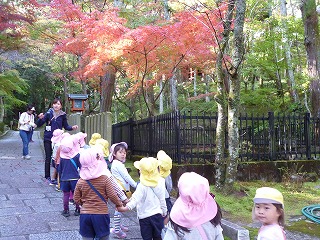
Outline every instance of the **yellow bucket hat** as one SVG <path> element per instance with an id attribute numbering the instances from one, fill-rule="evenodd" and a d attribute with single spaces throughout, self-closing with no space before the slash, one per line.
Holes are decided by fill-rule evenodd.
<path id="1" fill-rule="evenodd" d="M 256 193 L 254 199 L 253 198 L 254 203 L 270 203 L 281 204 L 284 209 L 284 203 L 283 196 L 281 192 L 274 188 L 266 187 L 261 187 L 256 190 Z"/>
<path id="2" fill-rule="evenodd" d="M 89 142 L 89 145 L 92 146 L 96 144 L 96 140 L 99 139 L 103 138 L 101 136 L 101 134 L 97 133 L 93 133 Z"/>
<path id="3" fill-rule="evenodd" d="M 172 165 L 172 159 L 162 150 L 160 150 L 157 154 L 157 159 L 158 159 L 160 163 L 159 165 L 160 169 L 160 173 L 161 177 L 165 178 L 171 173 Z"/>
<path id="4" fill-rule="evenodd" d="M 156 158 L 150 157 L 147 157 L 143 158 L 139 161 L 135 161 L 134 164 L 135 168 L 139 169 L 140 171 L 140 181 L 143 185 L 152 187 L 156 187 L 158 185 L 159 177 L 160 179 L 160 174 L 158 170 L 159 162 Z"/>
<path id="5" fill-rule="evenodd" d="M 99 147 L 100 147 L 103 152 L 104 156 L 104 157 L 108 157 L 109 155 L 109 142 L 106 140 L 102 138 L 98 139 L 97 139 L 94 146 Z"/>

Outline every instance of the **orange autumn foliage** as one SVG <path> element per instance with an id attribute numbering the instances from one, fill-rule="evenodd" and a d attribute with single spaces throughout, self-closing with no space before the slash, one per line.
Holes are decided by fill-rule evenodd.
<path id="1" fill-rule="evenodd" d="M 152 86 L 158 82 L 164 73 L 168 80 L 175 68 L 182 68 L 186 66 L 193 66 L 203 70 L 203 72 L 211 70 L 215 64 L 216 52 L 223 28 L 222 22 L 226 9 L 225 5 L 207 12 L 186 11 L 176 14 L 171 21 L 163 25 L 148 25 L 130 29 L 125 26 L 126 20 L 119 17 L 118 9 L 110 7 L 103 11 L 84 12 L 78 7 L 67 0 L 53 0 L 54 15 L 65 22 L 65 28 L 70 36 L 62 38 L 55 48 L 55 52 L 62 52 L 71 53 L 79 56 L 79 70 L 73 75 L 88 78 L 92 78 L 104 75 L 108 64 L 112 64 L 123 70 L 132 82 L 132 87 L 129 92 L 134 95 L 144 88 Z"/>

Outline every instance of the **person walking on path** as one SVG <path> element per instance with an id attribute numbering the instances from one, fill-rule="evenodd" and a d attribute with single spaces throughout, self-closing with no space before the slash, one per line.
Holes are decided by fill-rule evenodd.
<path id="1" fill-rule="evenodd" d="M 80 178 L 76 186 L 74 197 L 75 202 L 81 205 L 80 220 L 80 228 L 79 232 L 84 240 L 97 238 L 101 240 L 105 240 L 109 239 L 110 231 L 110 217 L 108 211 L 109 211 L 107 202 L 109 198 L 118 208 L 123 205 L 121 201 L 118 197 L 109 178 L 105 174 L 105 170 L 107 169 L 107 165 L 102 156 L 101 157 L 98 149 L 93 148 L 89 148 L 82 151 L 80 155 L 80 161 L 81 165 L 80 174 Z"/>
<path id="2" fill-rule="evenodd" d="M 128 147 L 127 143 L 123 142 L 119 142 L 112 145 L 110 149 L 110 154 L 108 159 L 109 163 L 109 167 L 111 163 L 111 172 L 114 177 L 119 183 L 122 187 L 126 194 L 129 199 L 131 196 L 130 186 L 136 188 L 137 184 L 129 174 L 127 168 L 125 167 L 126 157 Z M 120 239 L 126 238 L 126 233 L 129 229 L 122 225 L 122 215 L 119 211 L 115 210 L 114 215 L 114 228 L 110 229 L 113 235 Z"/>
<path id="3" fill-rule="evenodd" d="M 33 113 L 35 110 L 36 109 L 32 106 L 30 104 L 27 108 L 27 111 L 22 113 L 20 116 L 19 121 L 20 126 L 19 129 L 19 133 L 22 140 L 23 145 L 22 156 L 23 159 L 29 159 L 31 158 L 29 154 L 29 145 L 31 138 L 31 134 L 33 130 L 34 127 L 36 127 L 36 125 L 34 122 L 34 117 Z"/>
<path id="4" fill-rule="evenodd" d="M 134 162 L 134 166 L 139 170 L 140 174 L 140 182 L 137 186 L 136 190 L 125 207 L 117 207 L 118 212 L 125 212 L 137 208 L 137 216 L 139 220 L 140 227 L 140 231 L 141 235 L 144 240 L 161 240 L 161 233 L 164 227 L 164 218 L 167 214 L 167 208 L 165 198 L 165 181 L 160 175 L 158 169 L 159 165 L 159 161 L 155 158 L 151 157 L 146 157 Z"/>
<path id="5" fill-rule="evenodd" d="M 65 137 L 61 140 L 60 147 L 60 162 L 58 166 L 58 171 L 60 178 L 60 188 L 63 192 L 63 207 L 64 209 L 62 213 L 63 216 L 68 217 L 70 216 L 69 209 L 69 205 L 70 193 L 71 191 L 73 195 L 79 176 L 79 169 L 82 167 L 79 161 L 80 153 L 79 155 L 80 147 L 78 140 L 73 134 L 69 136 Z M 76 204 L 76 208 L 74 213 L 75 217 L 80 215 L 80 208 L 78 204 Z"/>
<path id="6" fill-rule="evenodd" d="M 182 174 L 178 181 L 179 196 L 172 207 L 170 214 L 170 219 L 168 225 L 167 230 L 163 239 L 166 240 L 174 240 L 178 239 L 185 240 L 203 239 L 204 240 L 223 240 L 224 238 L 222 233 L 221 220 L 222 216 L 220 207 L 216 202 L 213 195 L 210 192 L 210 188 L 208 180 L 195 172 L 187 172 Z"/>
<path id="7" fill-rule="evenodd" d="M 57 129 L 61 129 L 63 128 L 68 131 L 76 130 L 79 127 L 76 125 L 70 126 L 67 121 L 67 117 L 66 113 L 61 110 L 62 108 L 62 104 L 61 99 L 57 98 L 56 97 L 53 101 L 52 108 L 49 109 L 45 114 L 41 113 L 38 116 L 39 120 L 35 123 L 39 127 L 43 125 L 44 124 L 46 124 L 44 132 L 44 138 L 45 160 L 45 177 L 50 185 L 51 181 L 50 172 L 50 165 L 52 154 L 52 144 L 51 139 L 53 135 L 53 131 Z"/>

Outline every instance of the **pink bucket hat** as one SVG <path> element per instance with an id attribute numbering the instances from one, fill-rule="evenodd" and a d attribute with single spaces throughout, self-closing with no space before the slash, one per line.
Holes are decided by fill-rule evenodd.
<path id="1" fill-rule="evenodd" d="M 178 181 L 179 196 L 174 204 L 170 213 L 171 219 L 177 224 L 184 227 L 189 228 L 197 227 L 198 226 L 209 221 L 215 217 L 217 213 L 217 205 L 214 199 L 210 194 L 210 189 L 208 180 L 200 175 L 194 172 L 187 172 L 182 174 Z"/>
<path id="2" fill-rule="evenodd" d="M 74 136 L 76 135 L 69 135 L 71 136 L 66 136 L 61 140 L 60 147 L 61 148 L 60 157 L 66 159 L 70 159 L 72 158 L 78 154 L 80 150 L 80 145 L 79 145 L 77 137 Z"/>
<path id="3" fill-rule="evenodd" d="M 61 141 L 63 136 L 62 136 L 64 132 L 64 131 L 60 129 L 57 129 L 53 131 L 53 137 L 51 139 L 52 143 L 55 144 Z"/>
<path id="4" fill-rule="evenodd" d="M 82 132 L 79 132 L 74 135 L 78 138 L 78 141 L 80 145 L 81 148 L 85 146 L 83 145 L 87 144 L 85 143 L 85 139 L 87 136 L 87 134 Z"/>
<path id="5" fill-rule="evenodd" d="M 89 149 L 85 149 L 81 152 L 79 160 L 81 164 L 80 175 L 81 179 L 88 180 L 97 178 L 103 175 L 108 171 L 108 166 L 106 162 L 102 156 L 101 157 L 102 151 L 97 148 L 87 148 Z"/>
<path id="6" fill-rule="evenodd" d="M 111 162 L 112 162 L 114 158 L 114 150 L 117 145 L 122 144 L 127 150 L 128 148 L 128 146 L 126 142 L 121 142 L 113 144 L 110 148 L 110 154 L 108 159 L 110 163 Z"/>

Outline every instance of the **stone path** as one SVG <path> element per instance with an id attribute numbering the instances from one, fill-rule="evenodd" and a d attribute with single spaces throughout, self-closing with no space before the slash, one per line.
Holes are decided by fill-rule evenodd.
<path id="1" fill-rule="evenodd" d="M 74 207 L 70 204 L 71 216 L 66 218 L 60 214 L 63 209 L 62 198 L 62 193 L 55 191 L 55 187 L 47 184 L 44 178 L 44 157 L 43 144 L 39 131 L 35 131 L 33 137 L 34 142 L 30 143 L 29 147 L 31 159 L 29 160 L 21 159 L 22 151 L 22 142 L 18 131 L 10 131 L 0 138 L 0 240 L 41 240 L 59 240 L 63 239 L 67 240 L 82 239 L 78 232 L 79 228 L 79 217 L 73 216 Z M 124 214 L 123 223 L 129 227 L 127 239 L 141 239 L 139 225 L 136 218 L 136 212 L 132 211 Z M 112 205 L 109 205 L 111 217 L 113 216 L 114 209 Z"/>

